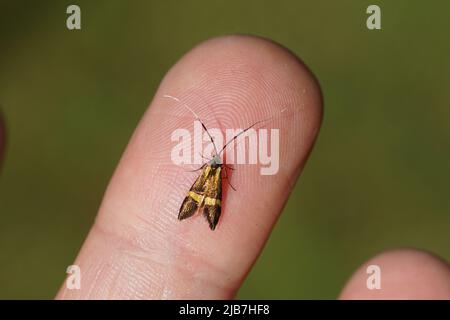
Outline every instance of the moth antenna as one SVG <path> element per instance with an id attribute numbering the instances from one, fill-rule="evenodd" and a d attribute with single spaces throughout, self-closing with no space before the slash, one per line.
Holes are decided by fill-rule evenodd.
<path id="1" fill-rule="evenodd" d="M 173 96 L 165 94 L 163 97 L 172 99 L 180 103 L 186 108 L 195 116 L 196 120 L 200 121 L 201 125 L 208 135 L 214 147 L 216 154 L 217 156 L 218 154 L 218 150 L 216 146 L 213 138 L 207 129 L 205 125 L 198 115 L 186 104 L 181 102 L 180 99 L 177 98 Z"/>
<path id="2" fill-rule="evenodd" d="M 196 169 L 190 170 L 185 170 L 188 172 L 196 172 L 203 169 L 207 163 L 204 163 L 202 166 Z"/>
<path id="3" fill-rule="evenodd" d="M 227 142 L 223 147 L 218 154 L 220 155 L 226 148 L 230 143 L 237 139 L 237 137 L 241 135 L 258 124 L 269 121 L 274 119 L 275 115 L 274 115 L 262 120 L 260 120 L 254 123 L 250 126 L 240 132 Z M 280 114 L 287 110 L 287 107 L 286 107 L 279 111 Z"/>
<path id="4" fill-rule="evenodd" d="M 224 169 L 226 176 L 224 179 L 225 180 L 227 180 L 227 182 L 231 188 L 235 191 L 236 191 L 236 188 L 231 184 L 229 180 L 230 180 L 229 177 L 227 170 L 227 166 L 225 165 Z"/>

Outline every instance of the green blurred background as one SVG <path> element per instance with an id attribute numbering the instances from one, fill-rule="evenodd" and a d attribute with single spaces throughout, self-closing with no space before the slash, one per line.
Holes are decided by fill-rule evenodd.
<path id="1" fill-rule="evenodd" d="M 322 87 L 325 104 L 325 119 L 316 147 L 296 188 L 261 257 L 238 294 L 238 298 L 335 298 L 351 273 L 368 258 L 385 249 L 402 246 L 412 246 L 430 250 L 450 261 L 450 199 L 448 192 L 450 153 L 450 43 L 448 39 L 450 2 L 444 1 L 322 1 L 0 1 L 0 100 L 7 127 L 7 151 L 0 178 L 0 298 L 53 298 L 64 278 L 66 267 L 72 263 L 90 227 L 109 179 L 139 119 L 145 110 L 164 74 L 179 57 L 199 42 L 214 36 L 232 33 L 249 33 L 270 38 L 284 45 L 300 56 L 316 75 Z M 382 31 L 369 31 L 366 27 L 366 7 L 371 4 L 380 4 L 382 12 Z M 69 31 L 66 27 L 66 9 L 69 4 L 79 4 L 82 12 L 82 31 Z"/>

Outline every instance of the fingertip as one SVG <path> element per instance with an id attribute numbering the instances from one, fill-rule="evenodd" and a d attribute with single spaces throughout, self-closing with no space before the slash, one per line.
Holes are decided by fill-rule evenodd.
<path id="1" fill-rule="evenodd" d="M 414 249 L 398 249 L 384 252 L 370 259 L 355 272 L 348 281 L 340 295 L 340 299 L 446 299 L 450 299 L 450 268 L 448 263 L 435 255 L 425 251 Z M 368 282 L 372 282 L 376 276 L 380 277 L 379 288 L 372 286 Z M 379 268 L 376 275 L 371 267 L 372 266 Z"/>
<path id="2" fill-rule="evenodd" d="M 303 61 L 290 50 L 275 42 L 261 37 L 246 35 L 226 35 L 204 41 L 185 54 L 170 70 L 164 78 L 158 91 L 161 95 L 169 93 L 175 95 L 185 103 L 196 107 L 196 112 L 212 126 L 223 128 L 242 128 L 262 119 L 275 118 L 267 127 L 279 128 L 281 137 L 280 156 L 285 161 L 279 175 L 290 175 L 289 187 L 294 184 L 313 146 L 321 126 L 323 115 L 323 100 L 319 82 Z M 185 114 L 184 108 L 178 108 L 179 114 Z M 168 103 L 166 109 L 174 108 L 173 104 Z M 295 174 L 291 174 L 291 167 L 296 167 Z"/>
<path id="3" fill-rule="evenodd" d="M 201 90 L 204 85 L 208 85 L 211 94 L 215 83 L 222 83 L 221 91 L 215 93 L 219 96 L 229 95 L 230 100 L 233 96 L 238 96 L 243 103 L 239 104 L 243 112 L 255 112 L 258 117 L 264 109 L 275 110 L 280 110 L 287 107 L 299 108 L 304 118 L 308 120 L 309 124 L 317 128 L 316 134 L 321 123 L 323 111 L 323 101 L 320 86 L 317 79 L 302 60 L 290 50 L 272 40 L 256 36 L 246 35 L 227 35 L 209 39 L 199 44 L 183 56 L 169 71 L 163 80 L 160 88 L 163 92 L 167 89 L 196 87 Z M 255 105 L 252 101 L 259 97 L 267 100 L 267 104 Z M 205 108 L 212 107 L 209 103 Z M 273 100 L 270 96 L 275 96 Z"/>
<path id="4" fill-rule="evenodd" d="M 203 42 L 180 59 L 165 76 L 148 111 L 143 117 L 131 139 L 105 194 L 92 234 L 83 247 L 78 263 L 93 265 L 106 277 L 114 275 L 114 287 L 124 291 L 128 290 L 130 277 L 134 277 L 135 286 L 129 294 L 149 298 L 232 298 L 260 252 L 288 197 L 289 193 L 307 158 L 320 126 L 322 109 L 320 89 L 316 80 L 302 62 L 289 51 L 271 41 L 251 36 L 225 36 Z M 279 168 L 274 175 L 262 176 L 259 165 L 244 165 L 231 176 L 238 192 L 224 192 L 221 217 L 214 231 L 209 230 L 208 222 L 201 215 L 180 221 L 176 218 L 181 204 L 198 173 L 185 171 L 190 167 L 175 165 L 170 157 L 174 143 L 171 138 L 173 131 L 184 128 L 191 133 L 195 119 L 184 106 L 189 105 L 207 124 L 208 128 L 244 128 L 257 121 L 272 116 L 285 108 L 290 108 L 286 116 L 275 118 L 263 126 L 267 130 L 279 131 Z M 94 289 L 106 280 L 89 271 L 83 275 L 91 288 L 85 289 L 95 297 L 105 294 Z M 181 102 L 163 98 L 167 95 L 174 96 Z M 98 248 L 108 248 L 109 252 L 96 252 Z M 114 267 L 105 261 L 114 261 Z"/>

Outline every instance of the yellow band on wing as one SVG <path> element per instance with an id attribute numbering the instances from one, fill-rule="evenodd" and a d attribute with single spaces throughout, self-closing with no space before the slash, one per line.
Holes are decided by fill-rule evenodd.
<path id="1" fill-rule="evenodd" d="M 197 193 L 193 191 L 189 191 L 188 195 L 195 201 L 200 204 L 203 201 L 204 195 L 197 194 Z"/>
<path id="2" fill-rule="evenodd" d="M 204 201 L 204 204 L 207 205 L 214 206 L 216 205 L 221 206 L 221 201 L 222 200 L 209 197 L 205 197 L 204 195 L 201 195 L 193 191 L 189 191 L 188 195 L 195 201 L 200 204 Z"/>
<path id="3" fill-rule="evenodd" d="M 220 199 L 210 198 L 211 197 L 206 197 L 204 201 L 205 203 L 205 205 L 216 206 L 214 205 L 221 206 L 221 202 Z"/>

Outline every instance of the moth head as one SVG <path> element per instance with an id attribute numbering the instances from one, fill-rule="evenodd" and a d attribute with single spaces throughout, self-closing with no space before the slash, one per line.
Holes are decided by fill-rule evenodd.
<path id="1" fill-rule="evenodd" d="M 209 162 L 209 165 L 214 168 L 216 168 L 222 165 L 222 161 L 219 155 L 215 155 Z"/>

